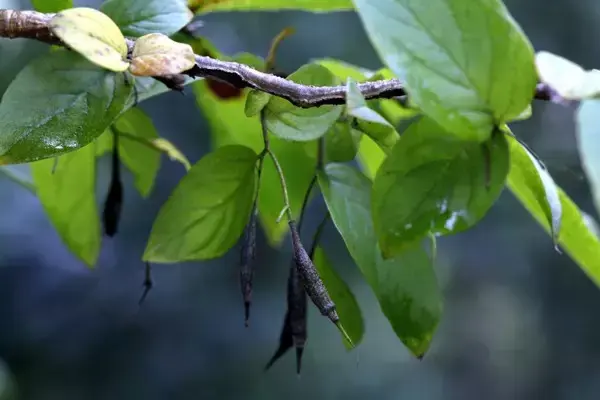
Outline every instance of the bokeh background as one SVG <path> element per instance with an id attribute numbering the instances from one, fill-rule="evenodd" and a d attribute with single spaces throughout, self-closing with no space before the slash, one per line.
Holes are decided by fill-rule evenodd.
<path id="1" fill-rule="evenodd" d="M 133 188 L 131 176 L 126 175 L 126 198 L 120 234 L 104 243 L 97 269 L 89 270 L 66 250 L 34 195 L 2 176 L 0 181 L 0 379 L 6 397 L 12 384 L 22 400 L 138 399 L 346 399 L 488 399 L 598 399 L 600 389 L 600 291 L 567 256 L 556 253 L 549 238 L 507 190 L 482 223 L 469 232 L 440 240 L 437 273 L 446 298 L 444 315 L 432 347 L 423 361 L 414 360 L 395 336 L 331 226 L 325 234 L 325 247 L 361 304 L 366 326 L 365 340 L 357 350 L 346 352 L 336 330 L 311 307 L 309 321 L 309 336 L 301 379 L 295 375 L 293 353 L 288 354 L 266 373 L 262 369 L 277 346 L 285 305 L 285 287 L 290 251 L 285 242 L 281 249 L 268 248 L 263 235 L 259 234 L 257 275 L 251 328 L 245 329 L 237 279 L 238 247 L 217 261 L 154 266 L 155 287 L 141 308 L 138 304 L 144 272 L 140 259 L 154 216 L 184 173 L 182 166 L 164 159 L 152 196 L 144 201 Z M 333 57 L 372 69 L 381 66 L 356 15 L 347 12 L 320 15 L 297 12 L 220 14 L 205 16 L 201 33 L 229 56 L 242 50 L 265 56 L 271 39 L 286 26 L 295 26 L 297 33 L 284 41 L 278 53 L 278 66 L 289 73 L 313 58 Z M 595 38 L 600 37 L 600 3 L 593 0 L 507 0 L 508 7 L 538 50 L 554 51 L 589 68 L 600 66 L 600 54 Z M 533 118 L 513 125 L 513 131 L 529 144 L 549 167 L 553 176 L 582 209 L 596 216 L 576 151 L 572 108 L 535 102 Z M 189 89 L 186 96 L 171 92 L 142 103 L 162 135 L 175 142 L 193 163 L 210 150 L 208 126 Z M 46 45 L 20 40 L 0 40 L 0 93 L 28 60 L 46 50 Z M 102 200 L 108 184 L 109 159 L 103 159 L 99 166 L 98 192 Z M 323 212 L 323 203 L 318 201 L 310 206 L 306 232 L 312 231 Z M 28 1 L 0 0 L 0 8 L 31 8 Z M 98 5 L 98 1 L 75 1 L 79 5 Z"/>

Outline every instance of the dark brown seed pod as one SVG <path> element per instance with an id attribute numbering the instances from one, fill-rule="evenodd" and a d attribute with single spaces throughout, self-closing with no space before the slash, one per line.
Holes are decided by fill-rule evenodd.
<path id="1" fill-rule="evenodd" d="M 254 274 L 256 247 L 256 233 L 257 211 L 257 205 L 255 201 L 253 212 L 251 214 L 250 219 L 245 229 L 244 238 L 240 255 L 240 284 L 244 303 L 245 319 L 245 326 L 247 327 L 249 322 L 250 310 L 252 299 L 252 286 Z"/>
<path id="2" fill-rule="evenodd" d="M 307 298 L 304 286 L 298 270 L 294 261 L 291 262 L 288 281 L 287 296 L 289 320 L 293 342 L 296 352 L 296 360 L 297 374 L 300 374 L 302 357 L 304 348 L 307 338 Z"/>
<path id="3" fill-rule="evenodd" d="M 112 167 L 112 174 L 109 191 L 104 203 L 103 216 L 103 221 L 104 231 L 107 236 L 112 237 L 117 233 L 123 202 L 123 187 L 120 175 L 120 164 L 118 146 L 118 135 L 114 133 L 113 138 Z"/>
<path id="4" fill-rule="evenodd" d="M 288 278 L 287 287 L 287 309 L 281 334 L 279 347 L 264 369 L 267 370 L 293 346 L 296 348 L 296 366 L 297 374 L 300 374 L 302 357 L 304 348 L 307 338 L 307 299 L 305 290 L 294 261 L 292 261 Z"/>
<path id="5" fill-rule="evenodd" d="M 330 296 L 312 261 L 303 246 L 295 223 L 292 219 L 289 223 L 292 238 L 293 252 L 293 258 L 306 291 L 311 300 L 323 315 L 328 317 L 333 323 L 337 325 L 339 321 L 339 317 L 335 309 L 335 305 Z"/>

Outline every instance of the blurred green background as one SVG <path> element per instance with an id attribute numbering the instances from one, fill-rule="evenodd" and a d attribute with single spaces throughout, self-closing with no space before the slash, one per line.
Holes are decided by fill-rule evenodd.
<path id="1" fill-rule="evenodd" d="M 104 243 L 97 270 L 88 270 L 66 250 L 33 194 L 0 176 L 0 335 L 0 385 L 7 400 L 15 383 L 20 399 L 43 400 L 116 399 L 346 399 L 483 399 L 596 399 L 600 390 L 600 292 L 569 258 L 554 251 L 552 241 L 507 191 L 481 224 L 469 232 L 440 240 L 437 272 L 446 299 L 444 315 L 432 347 L 422 362 L 412 358 L 395 336 L 331 226 L 327 230 L 324 243 L 336 267 L 352 287 L 363 309 L 367 336 L 359 348 L 347 353 L 335 328 L 310 306 L 309 336 L 301 379 L 295 375 L 293 353 L 288 354 L 266 373 L 262 369 L 277 346 L 285 307 L 285 289 L 290 251 L 286 241 L 281 249 L 269 249 L 261 232 L 258 241 L 258 263 L 251 326 L 244 329 L 242 304 L 237 282 L 238 247 L 218 261 L 154 266 L 155 286 L 140 309 L 137 302 L 142 290 L 143 266 L 140 259 L 154 216 L 184 173 L 182 166 L 164 159 L 152 196 L 144 201 L 133 188 L 131 176 L 126 174 L 126 197 L 120 234 Z M 296 34 L 285 40 L 278 51 L 279 68 L 289 73 L 313 58 L 332 57 L 370 68 L 381 67 L 356 15 L 349 13 L 319 15 L 296 12 L 217 14 L 205 16 L 201 33 L 227 55 L 246 50 L 265 57 L 271 39 L 286 26 L 296 27 Z M 512 0 L 505 2 L 536 48 L 564 55 L 587 68 L 600 67 L 600 53 L 593 38 L 600 37 L 600 2 L 589 0 Z M 574 136 L 573 109 L 536 102 L 532 119 L 512 125 L 514 132 L 527 142 L 547 164 L 556 180 L 584 211 L 596 216 L 578 158 Z M 189 89 L 185 96 L 171 92 L 143 103 L 161 134 L 179 146 L 193 163 L 210 150 L 209 128 Z M 28 60 L 48 49 L 45 45 L 23 40 L 0 40 L 0 93 Z M 108 187 L 109 159 L 102 159 L 98 183 L 99 203 Z M 311 204 L 306 232 L 311 232 L 325 210 L 322 201 Z M 0 8 L 31 8 L 28 1 L 0 0 Z M 76 5 L 98 5 L 98 1 L 76 1 Z"/>

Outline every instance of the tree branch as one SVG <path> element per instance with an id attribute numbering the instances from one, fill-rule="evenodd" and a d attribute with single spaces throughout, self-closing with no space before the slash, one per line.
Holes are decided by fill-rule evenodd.
<path id="1" fill-rule="evenodd" d="M 211 78 L 225 82 L 237 88 L 254 88 L 285 99 L 297 106 L 305 108 L 345 103 L 346 90 L 345 86 L 323 87 L 311 86 L 299 84 L 272 74 L 261 72 L 246 65 L 234 62 L 224 61 L 201 55 L 196 55 L 196 66 L 182 74 L 167 76 L 153 77 L 174 90 L 182 90 L 183 76 Z M 0 9 L 0 37 L 11 38 L 24 38 L 33 39 L 55 45 L 65 45 L 49 30 L 48 23 L 55 14 L 47 14 L 34 11 L 26 11 L 4 10 Z M 397 79 L 390 79 L 361 83 L 357 86 L 366 99 L 402 97 L 407 94 L 401 81 Z M 540 100 L 562 103 L 560 97 L 549 86 L 539 83 L 536 88 L 534 98 Z M 131 53 L 135 40 L 127 38 L 127 43 Z"/>

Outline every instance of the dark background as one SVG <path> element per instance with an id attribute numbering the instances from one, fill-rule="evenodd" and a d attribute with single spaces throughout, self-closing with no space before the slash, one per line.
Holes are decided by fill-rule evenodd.
<path id="1" fill-rule="evenodd" d="M 277 345 L 283 315 L 289 249 L 269 249 L 261 233 L 258 248 L 259 265 L 251 327 L 245 330 L 237 278 L 237 248 L 218 261 L 154 266 L 155 287 L 141 308 L 137 305 L 143 278 L 143 264 L 139 261 L 155 214 L 184 173 L 182 167 L 165 159 L 150 199 L 141 200 L 127 174 L 126 200 L 120 235 L 104 243 L 97 269 L 89 270 L 67 251 L 32 194 L 4 178 L 0 179 L 0 355 L 5 360 L 0 385 L 17 383 L 21 399 L 39 400 L 120 399 L 386 399 L 597 399 L 600 392 L 600 292 L 567 256 L 556 253 L 549 238 L 507 190 L 482 223 L 469 232 L 440 240 L 437 273 L 446 298 L 444 315 L 430 352 L 421 363 L 412 357 L 394 335 L 372 295 L 349 258 L 340 239 L 328 228 L 324 245 L 357 296 L 366 320 L 366 339 L 356 351 L 346 352 L 335 329 L 311 307 L 308 342 L 301 379 L 295 376 L 293 355 L 288 355 L 266 374 L 262 369 Z M 283 27 L 294 26 L 298 32 L 283 43 L 278 53 L 279 67 L 290 72 L 313 58 L 332 57 L 370 68 L 381 67 L 357 17 L 352 12 L 321 15 L 295 12 L 220 14 L 205 16 L 202 33 L 227 55 L 243 50 L 264 56 L 271 40 Z M 600 66 L 600 55 L 596 38 L 600 37 L 600 3 L 592 0 L 511 0 L 506 3 L 537 49 L 556 52 L 589 68 Z M 513 125 L 513 131 L 526 141 L 549 166 L 554 177 L 583 210 L 596 216 L 575 149 L 573 109 L 535 102 L 533 118 Z M 161 134 L 176 143 L 194 163 L 209 150 L 209 129 L 189 89 L 187 97 L 170 92 L 140 105 L 151 116 Z M 46 50 L 46 46 L 32 42 L 0 40 L 0 88 L 1 92 L 29 58 Z M 101 161 L 98 194 L 105 194 L 109 161 Z M 313 228 L 324 207 L 319 201 L 310 208 L 309 223 Z M 0 0 L 0 8 L 30 8 L 27 1 Z M 76 4 L 95 5 L 99 2 L 89 1 Z"/>

